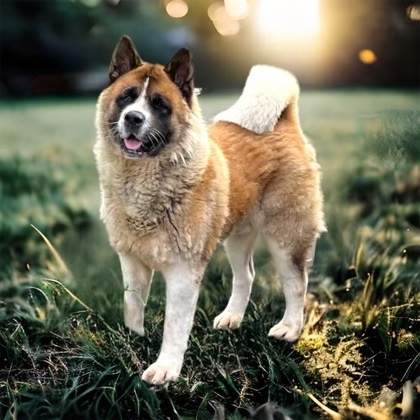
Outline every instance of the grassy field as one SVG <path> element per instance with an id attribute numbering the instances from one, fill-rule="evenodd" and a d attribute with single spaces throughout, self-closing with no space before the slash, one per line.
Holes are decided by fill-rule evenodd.
<path id="1" fill-rule="evenodd" d="M 140 380 L 141 373 L 156 357 L 162 337 L 164 306 L 164 283 L 157 274 L 146 313 L 146 337 L 139 337 L 125 329 L 122 320 L 122 284 L 117 258 L 109 247 L 103 226 L 98 222 L 99 192 L 93 157 L 95 101 L 0 102 L 0 418 L 68 419 L 93 418 L 209 419 L 278 418 L 390 419 L 414 417 L 420 410 L 420 293 L 419 268 L 420 246 L 420 106 L 418 91 L 304 91 L 300 100 L 302 126 L 315 145 L 323 172 L 328 231 L 320 240 L 310 280 L 306 324 L 301 340 L 293 345 L 273 341 L 267 337 L 268 328 L 279 319 L 284 308 L 279 280 L 261 243 L 254 257 L 257 275 L 250 304 L 241 329 L 231 332 L 212 330 L 212 322 L 229 298 L 231 273 L 222 249 L 216 252 L 203 281 L 195 323 L 180 380 L 168 387 L 150 388 Z M 206 119 L 232 103 L 237 95 L 203 95 L 201 102 Z"/>

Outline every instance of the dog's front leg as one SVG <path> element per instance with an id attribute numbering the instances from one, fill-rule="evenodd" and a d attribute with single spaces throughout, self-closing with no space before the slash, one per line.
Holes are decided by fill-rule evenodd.
<path id="1" fill-rule="evenodd" d="M 144 309 L 148 298 L 153 272 L 148 268 L 137 258 L 131 255 L 125 254 L 119 254 L 124 286 L 124 321 L 126 326 L 137 333 L 143 336 L 144 334 Z"/>
<path id="2" fill-rule="evenodd" d="M 162 346 L 157 361 L 150 366 L 142 375 L 142 379 L 151 384 L 156 385 L 176 380 L 180 373 L 185 353 L 188 343 L 188 339 L 192 326 L 199 290 L 199 285 L 204 271 L 204 267 L 194 267 L 191 262 L 182 261 L 168 267 L 162 271 L 166 281 L 166 308 Z"/>

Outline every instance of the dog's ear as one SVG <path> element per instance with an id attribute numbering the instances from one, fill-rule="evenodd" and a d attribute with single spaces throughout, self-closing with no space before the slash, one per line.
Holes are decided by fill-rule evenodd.
<path id="1" fill-rule="evenodd" d="M 170 61 L 165 68 L 165 71 L 173 82 L 177 85 L 189 105 L 191 106 L 192 97 L 194 90 L 194 69 L 192 59 L 192 55 L 190 50 L 186 48 L 182 48 L 176 53 Z"/>
<path id="2" fill-rule="evenodd" d="M 113 53 L 111 63 L 109 69 L 109 77 L 111 84 L 119 77 L 133 69 L 142 65 L 142 61 L 137 51 L 133 42 L 127 35 L 121 37 Z"/>

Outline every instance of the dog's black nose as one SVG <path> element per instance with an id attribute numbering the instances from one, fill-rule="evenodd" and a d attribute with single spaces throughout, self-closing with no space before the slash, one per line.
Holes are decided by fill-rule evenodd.
<path id="1" fill-rule="evenodd" d="M 144 122 L 145 121 L 145 117 L 141 112 L 135 111 L 130 111 L 124 116 L 125 123 L 127 123 L 129 127 L 137 128 L 141 126 Z"/>

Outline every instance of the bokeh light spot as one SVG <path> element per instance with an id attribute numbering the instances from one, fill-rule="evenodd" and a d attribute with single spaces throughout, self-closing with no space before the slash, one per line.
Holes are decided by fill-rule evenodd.
<path id="1" fill-rule="evenodd" d="M 238 20 L 239 20 L 243 19 L 247 17 L 249 12 L 249 5 L 247 0 L 225 0 L 225 6 L 227 14 L 233 19 Z"/>
<path id="2" fill-rule="evenodd" d="M 358 55 L 361 62 L 365 64 L 372 64 L 377 61 L 377 57 L 375 53 L 372 50 L 368 49 L 363 49 L 365 50 L 361 50 Z"/>
<path id="3" fill-rule="evenodd" d="M 415 21 L 420 21 L 420 4 L 415 4 L 417 5 L 412 5 L 407 8 L 407 15 L 410 20 Z"/>
<path id="4" fill-rule="evenodd" d="M 188 12 L 188 7 L 187 3 L 183 0 L 172 0 L 168 2 L 166 6 L 166 10 L 167 14 L 173 18 L 181 18 L 185 16 Z"/>
<path id="5" fill-rule="evenodd" d="M 229 15 L 224 5 L 220 2 L 216 2 L 211 5 L 208 9 L 208 14 L 214 25 L 218 33 L 223 36 L 231 36 L 235 35 L 239 32 L 240 28 L 240 23 Z"/>
<path id="6" fill-rule="evenodd" d="M 210 20 L 214 21 L 216 18 L 217 14 L 217 10 L 220 8 L 224 8 L 224 3 L 221 1 L 217 1 L 213 3 L 208 7 L 208 15 L 210 19 Z"/>

